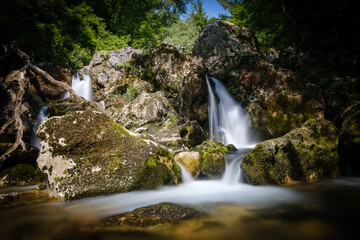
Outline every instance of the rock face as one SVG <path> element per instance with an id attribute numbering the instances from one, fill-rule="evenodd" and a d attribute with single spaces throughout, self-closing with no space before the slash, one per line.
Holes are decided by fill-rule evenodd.
<path id="1" fill-rule="evenodd" d="M 345 175 L 345 168 L 348 163 L 352 170 L 357 173 L 360 173 L 360 162 L 359 158 L 360 154 L 360 102 L 359 102 L 347 108 L 342 114 L 341 117 L 341 126 L 339 142 L 339 154 L 341 162 L 342 171 Z"/>
<path id="2" fill-rule="evenodd" d="M 191 151 L 178 152 L 175 156 L 175 160 L 181 163 L 194 178 L 195 179 L 200 176 L 212 178 L 218 178 L 224 173 L 225 169 L 225 159 L 224 154 L 229 154 L 229 149 L 222 144 L 208 140 L 197 146 Z"/>
<path id="3" fill-rule="evenodd" d="M 132 135 L 127 131 L 104 114 L 88 111 L 83 112 L 74 112 L 61 117 L 53 117 L 41 124 L 38 130 L 38 136 L 43 140 L 40 155 L 37 161 L 39 168 L 47 174 L 49 182 L 48 186 L 50 195 L 72 199 L 134 190 L 158 188 L 164 184 L 178 184 L 181 180 L 180 170 L 175 163 L 171 154 L 166 150 L 159 147 L 155 144 Z"/>
<path id="4" fill-rule="evenodd" d="M 314 118 L 323 118 L 325 115 L 325 110 L 321 94 L 321 89 L 319 85 L 308 82 L 307 80 L 295 75 L 291 70 L 278 70 L 271 64 L 259 58 L 255 57 L 240 65 L 236 77 L 230 78 L 227 84 L 229 91 L 242 105 L 250 117 L 251 124 L 258 134 L 261 139 L 268 139 L 281 136 L 293 129 L 301 126 L 308 120 Z"/>
<path id="5" fill-rule="evenodd" d="M 204 214 L 194 209 L 176 204 L 170 203 L 161 203 L 159 204 L 153 205 L 146 207 L 136 209 L 133 211 L 109 217 L 102 221 L 100 225 L 101 229 L 121 227 L 146 227 L 169 223 L 175 224 L 187 220 L 204 216 Z"/>
<path id="6" fill-rule="evenodd" d="M 197 146 L 205 139 L 203 131 L 196 119 L 202 122 L 207 118 L 206 86 L 204 86 L 205 69 L 199 59 L 181 53 L 172 45 L 163 44 L 145 53 L 132 48 L 126 48 L 113 52 L 100 51 L 95 54 L 89 66 L 86 67 L 79 72 L 89 72 L 92 79 L 96 99 L 103 99 L 105 103 L 105 108 L 115 121 L 128 129 L 139 133 L 145 138 L 153 140 L 173 150 L 182 150 Z"/>
<path id="7" fill-rule="evenodd" d="M 235 24 L 221 20 L 216 20 L 205 26 L 196 41 L 193 51 L 193 55 L 202 57 L 205 65 L 209 71 L 210 75 L 211 76 L 219 78 L 225 78 L 231 74 L 231 71 L 237 67 L 244 57 L 258 55 L 259 53 L 255 36 L 249 28 L 236 26 Z"/>
<path id="8" fill-rule="evenodd" d="M 263 142 L 257 145 L 244 159 L 241 166 L 250 183 L 255 185 L 272 184 L 280 184 L 294 181 L 309 180 L 321 178 L 333 178 L 339 176 L 339 159 L 337 151 L 339 130 L 329 121 L 322 119 L 313 119 L 304 124 L 303 127 L 295 129 L 281 137 Z"/>
<path id="9" fill-rule="evenodd" d="M 205 78 L 206 74 L 206 69 L 202 63 L 202 59 L 182 53 L 174 46 L 167 44 L 161 44 L 153 49 L 149 50 L 147 54 L 142 57 L 137 59 L 138 64 L 142 67 L 143 74 L 145 79 L 153 84 L 156 90 L 164 90 L 166 94 L 175 110 L 180 114 L 191 120 L 205 121 L 207 117 L 207 95 Z"/>

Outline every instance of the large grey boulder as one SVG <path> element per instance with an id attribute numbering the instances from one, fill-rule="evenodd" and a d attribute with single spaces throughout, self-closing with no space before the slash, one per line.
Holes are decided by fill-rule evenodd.
<path id="1" fill-rule="evenodd" d="M 104 114 L 90 111 L 74 112 L 60 117 L 53 117 L 41 124 L 38 130 L 38 136 L 42 139 L 40 155 L 37 160 L 38 166 L 48 176 L 48 187 L 50 195 L 67 199 L 71 199 L 144 189 L 154 189 L 166 184 L 178 184 L 181 180 L 181 173 L 168 150 L 161 148 L 153 142 L 144 140 L 127 131 Z"/>
<path id="2" fill-rule="evenodd" d="M 216 20 L 205 26 L 196 41 L 193 51 L 193 55 L 201 57 L 211 76 L 219 78 L 228 76 L 234 68 L 236 68 L 244 57 L 260 55 L 257 45 L 257 40 L 251 30 L 245 27 L 241 27 L 229 22 L 221 20 Z"/>

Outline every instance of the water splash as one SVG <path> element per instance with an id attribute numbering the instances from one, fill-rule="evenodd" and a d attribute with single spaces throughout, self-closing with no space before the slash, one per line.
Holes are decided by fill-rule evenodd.
<path id="1" fill-rule="evenodd" d="M 91 80 L 89 75 L 87 74 L 83 74 L 84 78 L 82 81 L 79 77 L 77 73 L 75 73 L 72 78 L 72 89 L 74 90 L 76 94 L 82 97 L 87 100 L 93 100 L 93 93 Z"/>
<path id="2" fill-rule="evenodd" d="M 36 147 L 36 148 L 40 149 L 40 145 L 41 139 L 39 139 L 36 135 L 37 128 L 38 128 L 41 123 L 42 122 L 48 119 L 47 114 L 48 108 L 49 107 L 46 106 L 42 107 L 37 115 L 37 117 L 35 125 L 33 126 L 32 133 L 30 139 L 30 146 Z"/>

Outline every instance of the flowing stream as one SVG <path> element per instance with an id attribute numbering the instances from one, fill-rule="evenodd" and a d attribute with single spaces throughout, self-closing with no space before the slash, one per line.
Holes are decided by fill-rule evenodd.
<path id="1" fill-rule="evenodd" d="M 132 210 L 136 208 L 162 202 L 170 202 L 184 204 L 198 205 L 212 203 L 237 203 L 254 205 L 263 204 L 277 204 L 283 202 L 294 201 L 302 197 L 297 193 L 284 188 L 265 186 L 253 186 L 243 183 L 247 179 L 242 175 L 240 165 L 242 160 L 247 154 L 253 148 L 254 144 L 250 138 L 251 136 L 248 125 L 248 119 L 245 112 L 241 107 L 229 94 L 221 82 L 214 78 L 207 79 L 209 90 L 209 118 L 211 135 L 213 140 L 226 144 L 234 144 L 238 150 L 226 156 L 226 170 L 221 179 L 217 180 L 210 180 L 194 181 L 191 176 L 182 165 L 178 163 L 181 169 L 184 183 L 177 186 L 167 186 L 157 190 L 149 191 L 131 192 L 79 200 L 68 203 L 57 203 L 60 204 L 70 205 L 73 213 L 91 213 L 95 215 L 106 216 Z M 210 80 L 215 85 L 213 90 Z M 215 92 L 219 99 L 216 99 Z"/>
<path id="2" fill-rule="evenodd" d="M 253 186 L 246 184 L 246 178 L 241 172 L 241 161 L 255 145 L 248 127 L 248 119 L 244 111 L 229 94 L 221 82 L 214 78 L 207 79 L 209 92 L 209 120 L 211 139 L 226 144 L 233 144 L 238 149 L 226 156 L 226 169 L 221 179 L 194 181 L 189 173 L 180 165 L 184 183 L 176 186 L 166 186 L 157 190 L 132 192 L 88 198 L 69 202 L 49 202 L 47 192 L 37 191 L 28 195 L 27 191 L 34 189 L 36 185 L 15 190 L 22 193 L 24 200 L 2 202 L 5 207 L 0 206 L 0 237 L 7 239 L 133 239 L 196 239 L 338 239 L 344 239 L 360 227 L 358 219 L 360 196 L 360 179 L 345 179 L 331 180 L 310 184 L 300 184 L 280 187 L 272 186 Z M 161 202 L 169 202 L 189 205 L 208 214 L 204 219 L 191 219 L 187 225 L 180 224 L 167 228 L 150 228 L 150 233 L 141 232 L 139 229 L 128 232 L 105 232 L 96 230 L 96 226 L 103 218 Z M 85 75 L 82 81 L 74 74 L 72 88 L 81 96 L 87 99 L 92 99 L 91 79 Z M 13 189 L 9 188 L 0 190 L 0 199 L 5 195 L 17 198 L 16 192 L 11 196 Z M 46 108 L 42 108 L 38 116 L 36 125 L 46 118 Z"/>
<path id="3" fill-rule="evenodd" d="M 93 100 L 93 93 L 91 79 L 89 75 L 88 74 L 84 74 L 83 76 L 84 78 L 82 81 L 79 77 L 77 73 L 75 73 L 72 78 L 72 89 L 74 90 L 76 94 L 82 97 L 87 100 Z"/>
<path id="4" fill-rule="evenodd" d="M 34 126 L 33 127 L 30 140 L 30 146 L 36 147 L 36 148 L 40 149 L 40 145 L 41 139 L 39 139 L 36 135 L 37 128 L 38 128 L 41 123 L 42 122 L 48 119 L 47 115 L 48 109 L 48 108 L 49 107 L 45 106 L 41 108 L 37 116 L 36 122 Z"/>

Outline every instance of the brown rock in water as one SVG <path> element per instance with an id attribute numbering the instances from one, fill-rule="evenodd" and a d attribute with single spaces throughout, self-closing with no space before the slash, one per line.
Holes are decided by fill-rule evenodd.
<path id="1" fill-rule="evenodd" d="M 254 185 L 275 184 L 281 184 L 293 181 L 305 181 L 323 178 L 334 178 L 340 176 L 339 165 L 339 158 L 337 150 L 339 137 L 339 130 L 329 121 L 322 119 L 313 119 L 304 124 L 301 128 L 296 128 L 284 136 L 266 141 L 259 144 L 246 156 L 242 162 L 241 166 L 250 183 Z"/>
<path id="2" fill-rule="evenodd" d="M 204 214 L 192 208 L 171 203 L 158 203 L 160 204 L 153 205 L 146 207 L 136 209 L 133 211 L 109 217 L 102 221 L 100 228 L 104 229 L 109 228 L 129 226 L 134 227 L 145 227 L 152 226 L 169 223 L 174 224 L 187 220 L 204 216 Z"/>

